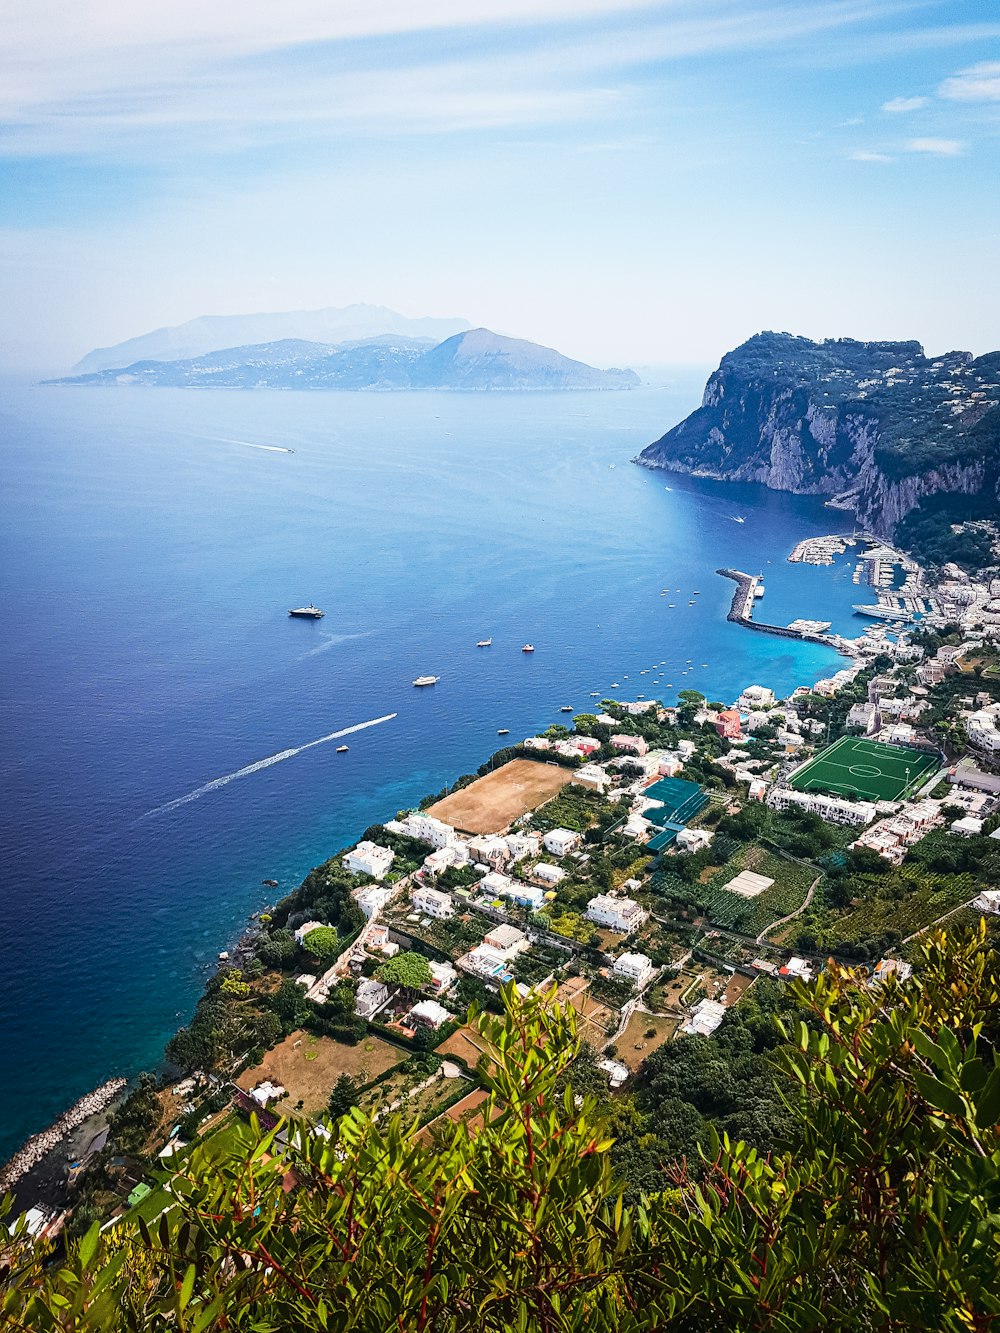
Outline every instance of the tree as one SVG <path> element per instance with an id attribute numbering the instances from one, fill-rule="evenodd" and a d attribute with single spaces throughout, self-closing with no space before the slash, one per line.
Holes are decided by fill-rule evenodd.
<path id="1" fill-rule="evenodd" d="M 11 1328 L 85 1333 L 246 1330 L 429 1333 L 700 1333 L 721 1328 L 760 1333 L 830 1330 L 836 1333 L 984 1333 L 1000 1322 L 1000 1253 L 996 1233 L 1000 1168 L 1000 963 L 980 930 L 950 942 L 937 933 L 925 945 L 921 978 L 872 987 L 834 964 L 810 987 L 789 988 L 808 1020 L 787 1029 L 779 1065 L 792 1121 L 789 1150 L 765 1155 L 711 1131 L 694 1179 L 683 1163 L 650 1176 L 650 1192 L 635 1205 L 624 1201 L 611 1164 L 610 1118 L 623 1132 L 636 1117 L 590 1095 L 574 1096 L 573 1065 L 579 1051 L 575 1012 L 535 995 L 522 1003 L 507 989 L 504 1017 L 476 1019 L 489 1060 L 480 1072 L 489 1094 L 475 1133 L 447 1124 L 429 1145 L 412 1136 L 399 1116 L 376 1123 L 357 1109 L 320 1136 L 303 1124 L 195 1147 L 168 1181 L 171 1203 L 154 1227 L 127 1217 L 102 1233 L 96 1224 L 62 1256 L 31 1241 L 22 1225 L 6 1243 L 0 1278 L 0 1314 Z M 670 1107 L 680 1136 L 695 1124 L 682 1104 Z"/>
<path id="2" fill-rule="evenodd" d="M 421 954 L 411 951 L 404 951 L 382 964 L 376 972 L 376 978 L 388 984 L 396 985 L 408 990 L 417 990 L 431 982 L 432 976 L 427 959 Z"/>
<path id="3" fill-rule="evenodd" d="M 338 1119 L 359 1104 L 358 1088 L 353 1079 L 343 1072 L 338 1078 L 331 1092 L 328 1103 L 328 1113 L 331 1119 Z"/>
<path id="4" fill-rule="evenodd" d="M 339 950 L 339 943 L 337 931 L 329 926 L 320 926 L 305 934 L 303 941 L 303 946 L 308 953 L 322 962 L 331 962 L 337 957 Z"/>

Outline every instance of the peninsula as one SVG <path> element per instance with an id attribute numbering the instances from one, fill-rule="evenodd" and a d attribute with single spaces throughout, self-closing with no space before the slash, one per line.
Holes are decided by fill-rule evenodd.
<path id="1" fill-rule="evenodd" d="M 896 540 L 925 560 L 977 568 L 996 562 L 998 497 L 1000 484 L 1000 351 L 977 357 L 961 351 L 928 358 L 918 342 L 864 342 L 843 338 L 818 342 L 784 333 L 764 332 L 726 354 L 706 385 L 702 406 L 637 455 L 639 465 L 724 480 L 757 482 L 779 490 L 827 496 L 831 505 L 854 514 L 861 525 L 882 538 Z"/>

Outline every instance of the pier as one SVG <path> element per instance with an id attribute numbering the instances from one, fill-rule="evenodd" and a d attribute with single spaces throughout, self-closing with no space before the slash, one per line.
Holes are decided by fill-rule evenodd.
<path id="1" fill-rule="evenodd" d="M 759 632 L 802 641 L 816 642 L 843 652 L 842 641 L 837 636 L 756 621 L 752 617 L 758 583 L 762 581 L 760 576 L 754 576 L 738 570 L 719 568 L 716 573 L 737 583 L 727 620 Z"/>

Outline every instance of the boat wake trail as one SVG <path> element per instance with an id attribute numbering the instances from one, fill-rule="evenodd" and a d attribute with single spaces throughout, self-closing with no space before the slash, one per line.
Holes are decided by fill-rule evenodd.
<path id="1" fill-rule="evenodd" d="M 286 453 L 288 454 L 295 453 L 293 449 L 285 447 L 273 446 L 266 445 L 223 437 L 207 437 L 214 439 L 218 442 L 223 442 L 266 451 Z"/>
<path id="2" fill-rule="evenodd" d="M 307 750 L 381 724 L 396 717 L 397 713 L 390 713 L 331 733 L 302 745 L 281 751 L 226 775 L 210 781 L 191 792 L 153 809 L 140 816 L 140 821 L 167 813 L 225 786 L 234 781 L 251 775 L 283 761 L 296 756 Z"/>

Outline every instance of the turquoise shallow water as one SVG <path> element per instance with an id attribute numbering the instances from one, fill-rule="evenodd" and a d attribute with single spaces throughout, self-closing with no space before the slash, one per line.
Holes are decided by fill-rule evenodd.
<path id="1" fill-rule="evenodd" d="M 260 879 L 273 876 L 286 891 L 314 864 L 381 819 L 485 760 L 507 726 L 514 739 L 560 718 L 561 705 L 590 706 L 590 691 L 670 696 L 688 684 L 727 700 L 753 680 L 784 692 L 837 667 L 833 652 L 746 632 L 724 621 L 734 586 L 712 573 L 720 564 L 765 571 L 767 619 L 819 616 L 852 629 L 850 563 L 823 569 L 785 563 L 789 549 L 806 534 L 842 530 L 844 518 L 811 500 L 645 472 L 627 461 L 695 405 L 697 391 L 551 395 L 327 394 L 38 389 L 7 391 L 0 406 L 3 602 L 0 808 L 4 860 L 0 987 L 6 1092 L 0 1158 L 104 1077 L 149 1066 L 192 1007 L 214 958 L 269 895 Z M 348 737 L 349 754 L 318 744 L 158 814 L 149 813 L 257 761 L 391 711 L 397 718 Z M 321 622 L 289 620 L 286 608 L 313 600 L 328 612 Z M 434 690 L 413 690 L 410 680 L 424 672 L 442 677 Z M 667 662 L 658 688 L 639 671 Z"/>

